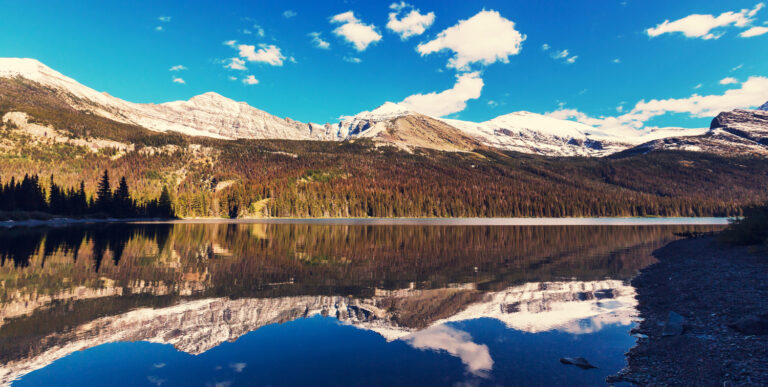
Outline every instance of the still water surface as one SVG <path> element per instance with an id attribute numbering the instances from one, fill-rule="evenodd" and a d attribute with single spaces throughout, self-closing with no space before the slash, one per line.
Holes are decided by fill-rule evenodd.
<path id="1" fill-rule="evenodd" d="M 205 224 L 109 224 L 0 230 L 0 384 L 17 386 L 84 385 L 166 386 L 187 385 L 604 385 L 604 378 L 625 366 L 624 353 L 635 343 L 630 331 L 636 318 L 634 291 L 628 281 L 642 268 L 654 262 L 651 252 L 676 238 L 675 232 L 719 230 L 720 225 L 469 226 L 449 225 L 273 224 Z M 587 370 L 560 364 L 560 357 L 583 356 L 599 368 Z"/>

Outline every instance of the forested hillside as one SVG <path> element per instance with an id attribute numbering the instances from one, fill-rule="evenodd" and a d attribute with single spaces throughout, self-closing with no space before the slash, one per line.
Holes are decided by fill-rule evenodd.
<path id="1" fill-rule="evenodd" d="M 750 156 L 727 156 L 679 151 L 658 151 L 621 158 L 552 158 L 481 148 L 471 152 L 444 152 L 420 149 L 410 152 L 392 147 L 382 147 L 365 140 L 338 142 L 262 140 L 230 141 L 151 132 L 139 127 L 119 123 L 59 104 L 60 98 L 12 80 L 0 79 L 0 116 L 5 117 L 0 133 L 0 178 L 5 182 L 22 179 L 24 175 L 54 176 L 55 183 L 68 189 L 83 179 L 85 194 L 92 198 L 105 168 L 113 176 L 125 176 L 135 199 L 141 203 L 159 197 L 163 186 L 169 186 L 177 217 L 370 217 L 613 216 L 659 215 L 668 216 L 738 215 L 743 206 L 765 201 L 768 182 L 768 159 Z"/>

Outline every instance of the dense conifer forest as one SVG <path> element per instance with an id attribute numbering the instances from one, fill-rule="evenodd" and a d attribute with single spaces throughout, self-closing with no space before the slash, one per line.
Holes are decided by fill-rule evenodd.
<path id="1" fill-rule="evenodd" d="M 12 218 L 22 216 L 26 214 L 40 214 L 76 217 L 91 216 L 105 216 L 117 218 L 173 218 L 174 214 L 168 189 L 164 186 L 159 198 L 143 202 L 139 202 L 132 198 L 125 176 L 121 178 L 116 188 L 112 190 L 109 174 L 106 169 L 98 183 L 98 189 L 95 195 L 88 195 L 85 190 L 85 185 L 82 180 L 78 187 L 61 187 L 56 182 L 52 174 L 46 191 L 37 175 L 26 175 L 17 182 L 14 176 L 5 184 L 0 176 L 0 219 L 5 217 Z"/>

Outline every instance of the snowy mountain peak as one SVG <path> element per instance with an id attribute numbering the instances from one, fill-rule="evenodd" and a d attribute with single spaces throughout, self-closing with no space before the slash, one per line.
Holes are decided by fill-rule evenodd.
<path id="1" fill-rule="evenodd" d="M 412 114 L 412 112 L 398 104 L 390 102 L 386 102 L 372 111 L 363 111 L 350 118 L 357 120 L 362 120 L 381 121 Z"/>

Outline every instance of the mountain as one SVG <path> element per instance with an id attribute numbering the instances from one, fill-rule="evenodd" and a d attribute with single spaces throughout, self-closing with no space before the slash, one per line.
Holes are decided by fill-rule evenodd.
<path id="1" fill-rule="evenodd" d="M 728 112 L 722 112 L 713 119 L 709 130 L 700 136 L 682 137 L 671 137 L 648 142 L 623 152 L 618 155 L 641 154 L 661 150 L 680 150 L 704 152 L 726 155 L 745 154 L 764 156 L 768 156 L 768 111 L 762 110 L 742 110 L 738 109 Z"/>
<path id="2" fill-rule="evenodd" d="M 368 138 L 376 142 L 408 149 L 419 147 L 450 151 L 469 151 L 483 146 L 513 151 L 550 156 L 606 156 L 649 141 L 667 137 L 687 135 L 700 135 L 702 131 L 686 130 L 633 131 L 617 133 L 601 131 L 587 125 L 528 112 L 514 112 L 480 123 L 450 119 L 440 119 L 410 111 L 394 103 L 386 103 L 377 109 L 342 118 L 338 123 L 321 125 L 277 117 L 242 102 L 237 102 L 213 92 L 205 93 L 186 100 L 155 104 L 132 103 L 89 88 L 33 59 L 0 58 L 0 78 L 14 79 L 25 83 L 25 87 L 32 88 L 41 86 L 68 107 L 84 113 L 99 116 L 119 123 L 138 126 L 155 132 L 176 132 L 189 135 L 228 139 L 273 139 L 338 141 Z"/>
<path id="3" fill-rule="evenodd" d="M 760 106 L 757 110 L 766 111 L 768 111 L 768 102 L 766 102 L 766 103 Z"/>
<path id="4" fill-rule="evenodd" d="M 89 88 L 33 59 L 0 58 L 0 78 L 19 78 L 30 81 L 51 89 L 65 103 L 73 108 L 122 123 L 140 126 L 153 131 L 164 132 L 172 131 L 190 135 L 229 139 L 246 138 L 317 140 L 325 138 L 325 134 L 316 132 L 321 126 L 301 123 L 290 119 L 282 119 L 250 106 L 243 102 L 237 102 L 212 92 L 196 96 L 187 101 L 178 101 L 159 104 L 140 104 L 125 101 Z"/>

